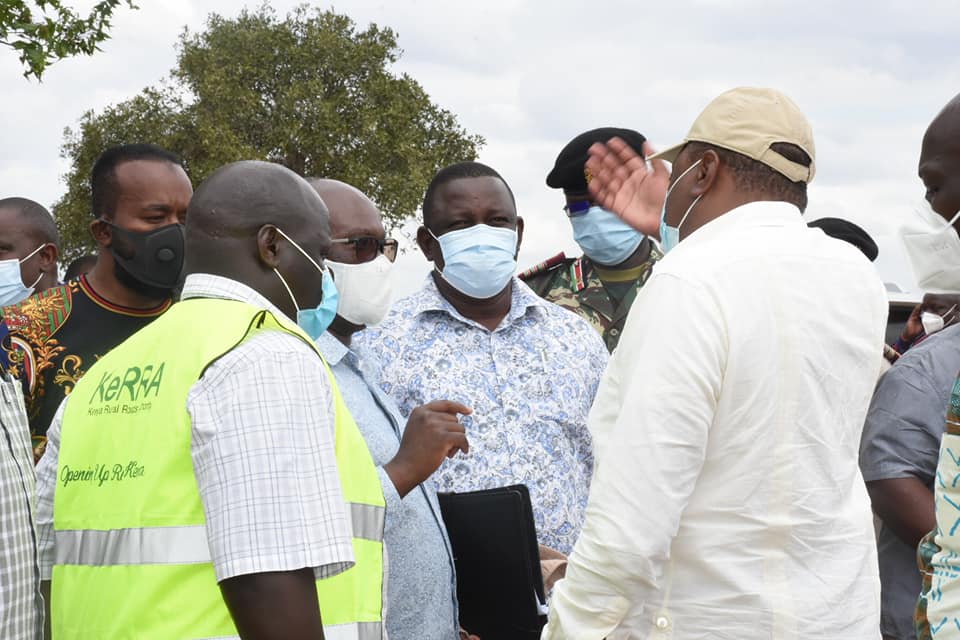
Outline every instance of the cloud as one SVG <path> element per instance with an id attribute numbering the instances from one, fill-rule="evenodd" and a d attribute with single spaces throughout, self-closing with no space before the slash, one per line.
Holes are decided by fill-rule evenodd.
<path id="1" fill-rule="evenodd" d="M 588 3 L 560 0 L 550 3 L 492 0 L 482 3 L 353 0 L 336 3 L 335 10 L 351 15 L 361 27 L 372 21 L 395 29 L 404 53 L 395 68 L 416 78 L 438 103 L 456 113 L 467 130 L 484 135 L 489 143 L 479 157 L 507 177 L 528 226 L 520 260 L 522 267 L 562 250 L 576 253 L 558 193 L 545 187 L 544 178 L 560 148 L 575 134 L 595 126 L 612 125 L 636 128 L 660 145 L 679 141 L 703 106 L 724 89 L 743 84 L 774 86 L 791 96 L 808 115 L 816 135 L 818 174 L 811 188 L 810 216 L 845 215 L 880 239 L 881 255 L 896 255 L 896 227 L 923 192 L 915 173 L 920 140 L 927 123 L 960 87 L 960 68 L 955 63 L 955 25 L 960 23 L 960 6 L 951 0 L 907 4 L 890 0 L 871 3 L 813 1 L 801 5 L 783 0 L 703 0 L 669 3 L 639 3 L 629 0 Z M 184 25 L 199 31 L 209 11 L 235 16 L 240 7 L 226 0 L 144 2 L 138 11 L 122 10 L 115 22 L 114 37 L 97 56 L 58 62 L 42 84 L 26 82 L 12 52 L 0 51 L 0 78 L 5 90 L 0 106 L 7 152 L 0 160 L 0 194 L 19 193 L 51 205 L 64 189 L 57 179 L 66 168 L 57 155 L 63 127 L 75 124 L 82 112 L 122 100 L 164 77 L 175 61 L 174 45 Z M 884 279 L 909 279 L 900 260 L 880 264 Z M 420 275 L 428 268 L 413 251 L 401 258 L 401 269 Z M 281 14 L 297 4 L 286 0 L 273 4 Z"/>

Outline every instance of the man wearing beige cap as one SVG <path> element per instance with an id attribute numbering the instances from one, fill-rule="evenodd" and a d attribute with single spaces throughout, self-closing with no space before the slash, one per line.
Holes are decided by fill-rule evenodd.
<path id="1" fill-rule="evenodd" d="M 885 291 L 866 257 L 853 246 L 806 227 L 801 216 L 815 167 L 812 128 L 792 100 L 771 89 L 738 88 L 719 96 L 699 115 L 684 142 L 652 157 L 650 165 L 617 139 L 592 148 L 589 164 L 593 197 L 646 234 L 659 236 L 666 254 L 637 298 L 588 418 L 597 457 L 584 528 L 572 553 L 565 579 L 555 586 L 545 638 L 588 640 L 638 638 L 727 639 L 874 639 L 879 637 L 879 581 L 869 502 L 857 464 L 860 433 L 881 362 L 886 316 Z"/>

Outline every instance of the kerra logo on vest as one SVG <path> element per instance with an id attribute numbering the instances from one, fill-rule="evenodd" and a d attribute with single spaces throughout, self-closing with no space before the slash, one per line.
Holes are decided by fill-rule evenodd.
<path id="1" fill-rule="evenodd" d="M 149 364 L 141 367 L 132 366 L 123 371 L 108 371 L 103 374 L 88 402 L 88 415 L 94 416 L 108 414 L 133 414 L 151 409 L 153 403 L 148 399 L 157 397 L 160 391 L 165 363 Z"/>

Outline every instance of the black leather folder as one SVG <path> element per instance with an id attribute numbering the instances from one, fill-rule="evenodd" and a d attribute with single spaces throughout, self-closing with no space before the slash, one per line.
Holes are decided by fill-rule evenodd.
<path id="1" fill-rule="evenodd" d="M 545 602 L 537 539 L 529 493 L 524 484 L 465 493 L 439 493 L 439 502 L 453 551 L 457 576 L 457 589 L 462 627 L 483 640 L 538 640 L 546 619 L 541 605 Z"/>

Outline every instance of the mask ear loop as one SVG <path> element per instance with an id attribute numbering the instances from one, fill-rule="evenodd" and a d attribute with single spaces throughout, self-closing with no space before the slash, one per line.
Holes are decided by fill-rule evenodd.
<path id="1" fill-rule="evenodd" d="M 31 258 L 38 253 L 50 243 L 43 243 L 32 252 L 20 260 L 19 260 L 18 264 L 22 264 Z M 36 285 L 40 282 L 44 274 L 41 272 L 36 279 L 33 284 L 29 286 L 29 289 L 35 290 Z"/>
<path id="2" fill-rule="evenodd" d="M 19 260 L 19 264 L 22 264 L 31 258 L 38 253 L 50 243 L 43 243 L 33 251 L 29 254 L 23 258 Z"/>
<path id="3" fill-rule="evenodd" d="M 300 252 L 322 275 L 326 271 L 294 241 L 278 227 L 275 227 L 278 233 L 284 238 Z M 280 279 L 292 301 L 297 312 L 301 310 L 293 294 L 291 289 L 286 281 L 275 267 L 273 270 L 278 277 Z"/>
<path id="4" fill-rule="evenodd" d="M 946 226 L 949 228 L 953 226 L 957 221 L 960 217 L 960 211 L 959 209 L 952 219 L 948 222 Z"/>
<path id="5" fill-rule="evenodd" d="M 941 317 L 944 319 L 946 325 L 947 324 L 951 321 L 946 319 L 951 315 L 951 314 L 955 312 L 957 308 L 957 304 L 955 304 L 949 308 Z"/>
<path id="6" fill-rule="evenodd" d="M 278 227 L 276 227 L 278 233 L 294 246 L 319 272 L 323 273 L 326 270 L 322 267 L 308 254 L 294 241 Z"/>
<path id="7" fill-rule="evenodd" d="M 292 292 L 292 291 L 283 277 L 275 267 L 273 271 L 281 281 L 283 285 L 291 299 L 297 312 L 299 313 L 300 308 Z"/>
<path id="8" fill-rule="evenodd" d="M 443 254 L 442 245 L 438 237 L 428 228 L 426 229 L 428 232 L 430 234 L 440 247 L 441 255 Z M 443 272 L 438 268 L 434 261 L 434 270 L 439 275 L 443 276 Z"/>
<path id="9" fill-rule="evenodd" d="M 692 210 L 702 197 L 702 194 L 696 198 L 691 204 L 688 208 L 684 215 L 681 219 L 677 227 L 677 231 L 679 234 L 680 229 Z"/>
<path id="10" fill-rule="evenodd" d="M 676 227 L 678 234 L 680 229 L 692 210 L 702 197 L 704 194 L 700 194 L 690 205 Z M 699 159 L 682 173 L 670 188 L 663 201 L 666 202 L 666 198 L 683 177 L 701 163 L 703 159 Z"/>

